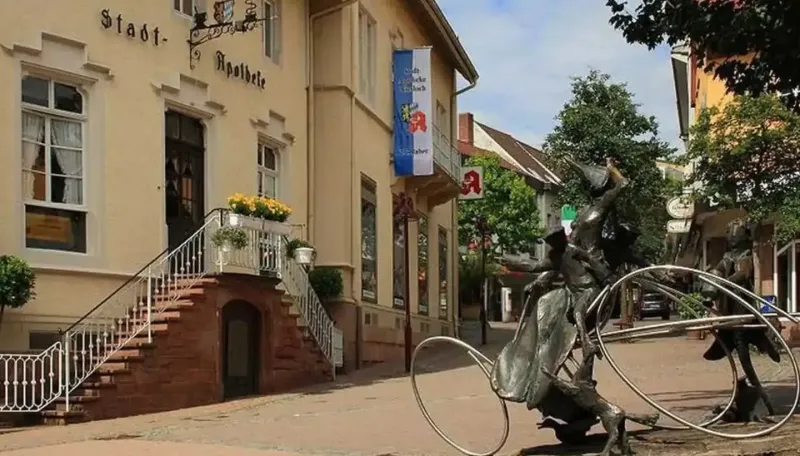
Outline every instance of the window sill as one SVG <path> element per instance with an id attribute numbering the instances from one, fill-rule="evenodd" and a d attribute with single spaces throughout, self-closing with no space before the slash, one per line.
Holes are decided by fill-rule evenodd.
<path id="1" fill-rule="evenodd" d="M 61 273 L 71 273 L 84 275 L 110 277 L 114 278 L 127 279 L 136 275 L 132 272 L 113 271 L 105 269 L 93 268 L 88 268 L 76 266 L 49 264 L 35 262 L 30 265 L 34 271 Z"/>

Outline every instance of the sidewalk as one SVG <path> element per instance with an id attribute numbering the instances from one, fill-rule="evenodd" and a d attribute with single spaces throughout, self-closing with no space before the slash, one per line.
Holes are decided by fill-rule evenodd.
<path id="1" fill-rule="evenodd" d="M 38 456 L 57 451 L 62 455 L 103 453 L 124 456 L 134 453 L 213 455 L 278 456 L 337 455 L 360 456 L 445 456 L 457 454 L 431 430 L 419 412 L 401 363 L 368 369 L 346 377 L 340 377 L 335 385 L 326 385 L 290 394 L 261 397 L 166 413 L 87 423 L 58 428 L 42 428 L 0 435 L 0 451 L 9 456 Z M 709 363 L 701 357 L 710 342 L 675 338 L 610 345 L 611 355 L 641 389 L 678 414 L 696 422 L 715 404 L 726 400 L 730 391 L 730 371 L 725 362 Z M 456 441 L 476 451 L 486 449 L 499 438 L 502 425 L 499 405 L 484 376 L 464 353 L 452 348 L 427 351 L 421 358 L 421 370 L 427 373 L 418 377 L 419 386 L 430 413 Z M 511 432 L 507 443 L 500 455 L 516 454 L 522 449 L 538 447 L 537 455 L 553 454 L 552 444 L 557 443 L 551 430 L 537 430 L 539 413 L 527 411 L 522 404 L 509 404 Z M 650 412 L 649 408 L 618 379 L 604 360 L 596 366 L 601 393 L 631 412 Z M 788 383 L 788 360 L 773 367 L 766 357 L 755 356 L 757 368 L 778 402 L 786 402 L 788 396 L 793 396 L 793 385 Z M 489 345 L 480 349 L 492 359 L 514 332 L 512 327 L 491 329 Z M 662 444 L 657 452 L 639 454 L 662 454 L 669 449 L 692 448 L 689 437 L 679 437 L 687 439 L 686 445 Z M 644 439 L 635 443 L 639 449 L 655 448 Z M 710 443 L 731 444 L 716 439 L 704 438 Z M 656 438 L 664 434 L 652 433 L 645 438 Z M 599 425 L 593 432 L 603 434 Z"/>

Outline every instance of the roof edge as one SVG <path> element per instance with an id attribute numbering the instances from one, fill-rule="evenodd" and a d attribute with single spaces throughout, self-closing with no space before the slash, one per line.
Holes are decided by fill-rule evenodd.
<path id="1" fill-rule="evenodd" d="M 422 4 L 431 16 L 439 29 L 445 36 L 458 64 L 459 73 L 471 84 L 477 83 L 479 75 L 467 52 L 461 44 L 455 32 L 436 1 L 437 0 L 421 0 Z"/>

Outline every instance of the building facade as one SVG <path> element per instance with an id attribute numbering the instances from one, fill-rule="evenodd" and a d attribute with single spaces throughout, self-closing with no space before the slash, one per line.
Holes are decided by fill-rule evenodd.
<path id="1" fill-rule="evenodd" d="M 451 328 L 457 299 L 455 197 L 459 185 L 451 147 L 437 147 L 435 176 L 396 178 L 392 171 L 392 49 L 432 45 L 432 85 L 438 113 L 434 124 L 443 141 L 453 137 L 457 72 L 474 84 L 478 75 L 434 0 L 397 1 L 253 0 L 212 3 L 208 0 L 141 0 L 135 7 L 88 1 L 73 5 L 32 0 L 23 5 L 3 4 L 0 34 L 2 77 L 0 136 L 9 153 L 0 155 L 0 218 L 7 221 L 0 230 L 0 253 L 22 256 L 37 273 L 36 299 L 20 309 L 7 312 L 0 333 L 0 346 L 7 350 L 40 350 L 163 251 L 175 247 L 234 193 L 275 197 L 291 207 L 292 236 L 309 240 L 317 250 L 317 265 L 340 267 L 345 277 L 345 293 L 333 315 L 345 334 L 347 360 L 383 361 L 390 353 L 376 349 L 371 358 L 360 353 L 371 342 L 392 347 L 401 341 L 394 319 L 408 297 L 414 314 L 414 331 L 419 337 Z M 428 254 L 425 261 L 412 261 L 411 277 L 424 276 L 426 281 L 411 280 L 411 297 L 395 294 L 402 236 L 392 218 L 392 194 L 410 193 L 421 216 L 409 229 L 411 254 L 415 260 L 423 237 Z M 253 30 L 227 33 L 194 47 L 188 45 L 196 12 L 207 11 L 207 21 L 238 19 L 254 14 L 265 21 Z"/>
<path id="2" fill-rule="evenodd" d="M 557 193 L 561 180 L 557 173 L 553 171 L 548 158 L 543 152 L 508 133 L 501 131 L 475 120 L 473 113 L 460 113 L 459 118 L 459 147 L 462 157 L 466 158 L 478 151 L 495 154 L 501 159 L 501 164 L 511 166 L 514 171 L 525 177 L 527 183 L 536 191 L 537 207 L 539 211 L 541 226 L 546 229 L 550 226 L 560 224 L 560 210 L 556 207 Z M 546 245 L 540 244 L 535 253 L 538 258 L 544 258 Z"/>
<path id="3" fill-rule="evenodd" d="M 721 107 L 733 100 L 733 94 L 729 93 L 724 83 L 698 65 L 691 53 L 691 47 L 688 43 L 673 47 L 671 58 L 676 91 L 677 107 L 682 139 L 688 143 L 691 129 L 703 109 L 716 106 Z M 792 312 L 800 311 L 800 266 L 800 240 L 792 241 L 785 245 L 779 245 L 772 241 L 773 225 L 769 224 L 763 231 L 758 253 L 759 263 L 756 273 L 761 296 L 774 296 L 777 304 L 783 309 Z M 734 219 L 748 215 L 742 209 L 720 210 L 698 206 L 695 212 L 694 228 L 699 234 L 700 267 L 706 268 L 714 265 L 721 259 L 726 247 L 725 237 L 727 224 Z M 792 331 L 793 340 L 797 335 Z"/>

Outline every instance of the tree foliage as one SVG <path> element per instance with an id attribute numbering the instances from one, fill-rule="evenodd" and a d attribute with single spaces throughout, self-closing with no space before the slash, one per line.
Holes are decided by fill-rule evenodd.
<path id="1" fill-rule="evenodd" d="M 469 250 L 467 254 L 462 256 L 459 265 L 459 296 L 463 302 L 474 303 L 479 302 L 481 295 L 480 291 L 484 278 L 484 268 L 487 278 L 496 275 L 500 270 L 500 266 L 493 259 L 491 254 L 487 254 L 485 267 L 483 263 L 482 252 L 479 250 Z"/>
<path id="2" fill-rule="evenodd" d="M 32 270 L 26 262 L 18 257 L 3 254 L 0 258 L 0 323 L 2 323 L 3 314 L 6 307 L 15 308 L 21 307 L 28 303 L 35 295 L 35 276 Z"/>
<path id="3" fill-rule="evenodd" d="M 558 200 L 559 204 L 568 204 L 580 207 L 589 203 L 589 189 L 584 179 L 566 164 L 563 158 L 569 156 L 577 162 L 605 166 L 606 157 L 618 159 L 620 172 L 632 182 L 617 204 L 617 217 L 620 222 L 627 222 L 638 227 L 642 232 L 638 246 L 645 255 L 653 261 L 657 260 L 662 251 L 667 219 L 666 199 L 674 195 L 675 185 L 666 181 L 657 167 L 656 160 L 671 158 L 675 150 L 658 138 L 658 124 L 653 116 L 643 116 L 625 84 L 613 83 L 608 75 L 593 70 L 585 77 L 572 79 L 572 98 L 557 116 L 558 125 L 546 139 L 545 148 L 550 155 L 555 158 L 564 177 Z"/>
<path id="4" fill-rule="evenodd" d="M 535 192 L 525 181 L 524 177 L 502 167 L 497 156 L 488 154 L 472 157 L 468 160 L 467 166 L 483 166 L 484 188 L 484 199 L 458 201 L 460 245 L 468 245 L 472 240 L 481 238 L 475 222 L 481 217 L 485 219 L 491 232 L 496 238 L 498 247 L 504 251 L 512 253 L 529 251 L 535 242 L 543 234 L 540 225 Z"/>
<path id="5" fill-rule="evenodd" d="M 707 1 L 689 0 L 637 0 L 638 7 L 630 11 L 628 0 L 606 0 L 612 14 L 610 22 L 631 43 L 644 44 L 651 49 L 663 42 L 672 45 L 687 41 L 691 43 L 693 56 L 697 58 L 700 65 L 724 82 L 732 93 L 757 95 L 777 93 L 791 94 L 782 99 L 791 109 L 800 110 L 800 99 L 792 91 L 800 87 L 800 66 L 796 65 L 797 46 L 800 41 L 800 3 L 796 0 L 726 0 Z M 748 56 L 748 59 L 718 57 L 737 57 Z"/>
<path id="6" fill-rule="evenodd" d="M 684 159 L 695 163 L 690 183 L 700 183 L 699 196 L 715 201 L 723 208 L 741 208 L 747 211 L 749 219 L 757 224 L 775 216 L 777 223 L 776 237 L 780 243 L 790 240 L 800 233 L 800 188 L 797 183 L 800 176 L 800 116 L 787 109 L 776 96 L 747 97 L 739 96 L 722 108 L 714 107 L 703 110 L 693 128 L 688 151 Z"/>

